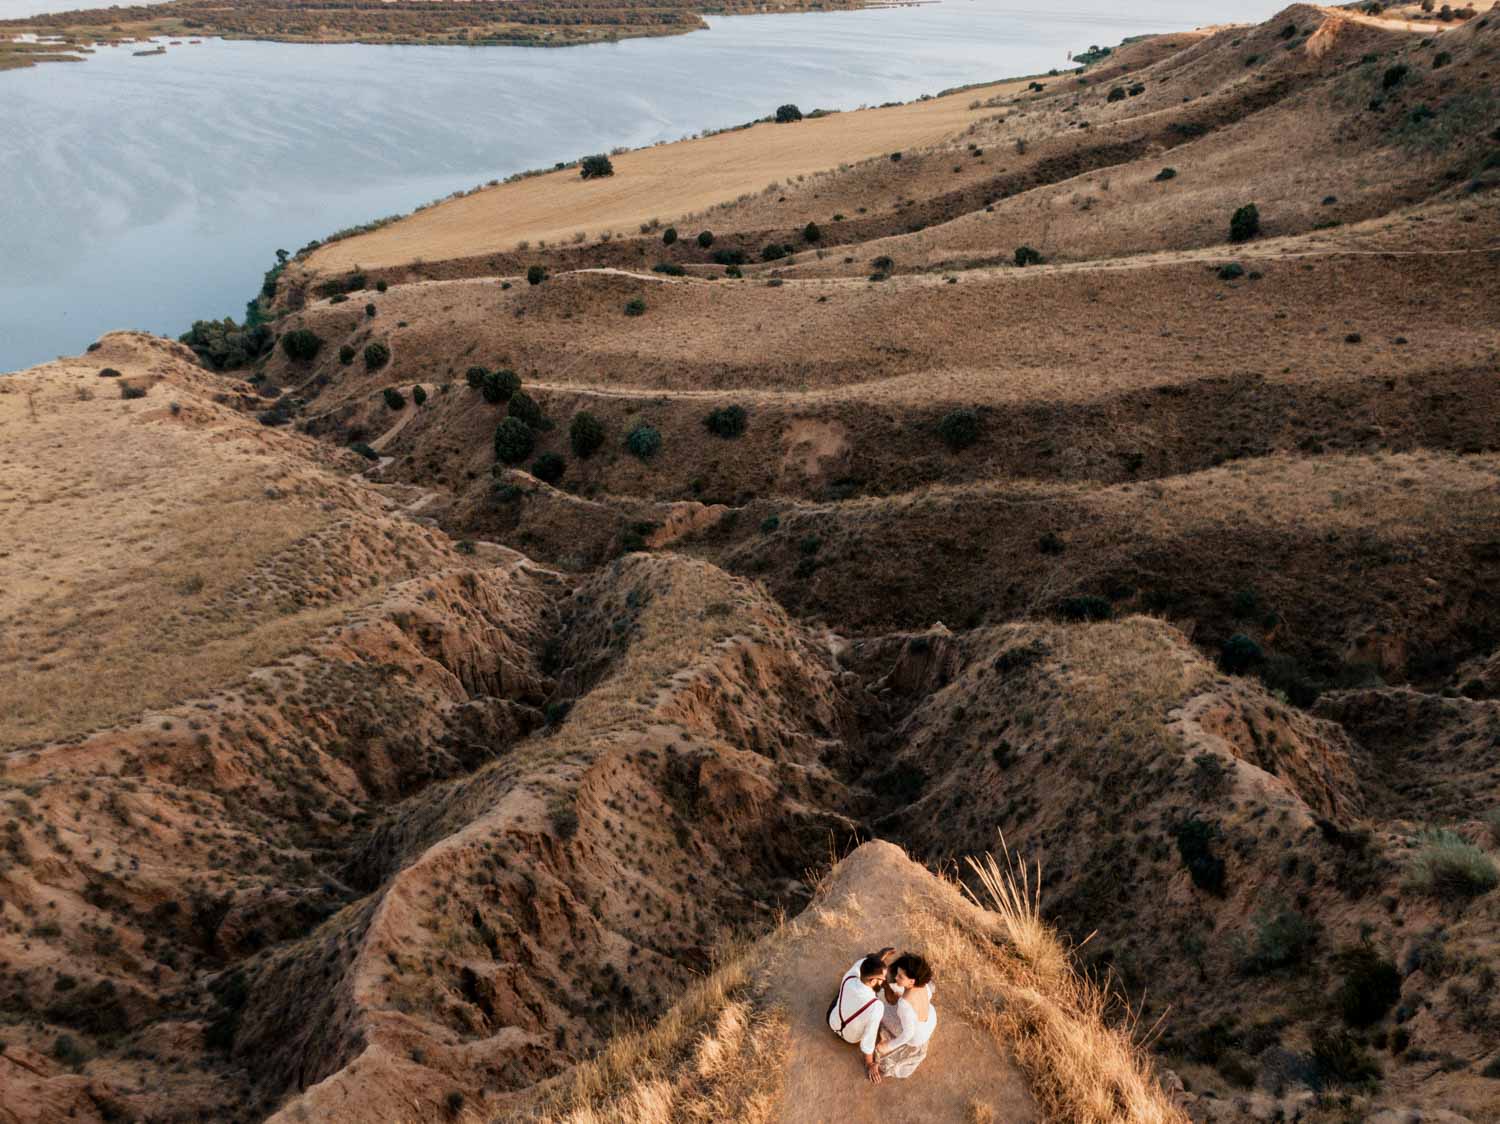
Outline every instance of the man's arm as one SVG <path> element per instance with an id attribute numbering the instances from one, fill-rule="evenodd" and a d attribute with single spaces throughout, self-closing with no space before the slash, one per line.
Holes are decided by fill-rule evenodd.
<path id="1" fill-rule="evenodd" d="M 867 1078 L 874 1084 L 880 1084 L 882 1079 L 875 1055 L 875 1050 L 881 1023 L 880 1012 L 874 1009 L 866 1015 L 866 1027 L 858 1046 L 863 1056 Z"/>

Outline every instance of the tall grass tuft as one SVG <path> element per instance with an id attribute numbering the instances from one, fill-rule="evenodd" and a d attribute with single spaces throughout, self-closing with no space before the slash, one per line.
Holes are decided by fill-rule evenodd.
<path id="1" fill-rule="evenodd" d="M 1406 889 L 1414 892 L 1444 898 L 1474 897 L 1487 892 L 1500 885 L 1500 873 L 1493 859 L 1484 851 L 1451 831 L 1433 828 L 1417 837 L 1419 845 L 1408 866 L 1405 882 Z"/>

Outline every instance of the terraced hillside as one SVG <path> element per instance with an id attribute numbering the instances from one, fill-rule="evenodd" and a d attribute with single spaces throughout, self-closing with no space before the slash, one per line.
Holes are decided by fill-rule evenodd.
<path id="1" fill-rule="evenodd" d="M 200 325 L 183 346 L 131 333 L 1 383 L 5 803 L 13 815 L 0 872 L 0 1092 L 18 1119 L 820 1120 L 815 1063 L 849 1082 L 854 1119 L 1500 1120 L 1500 380 L 1500 17 L 1425 22 L 1295 4 L 1266 24 L 1134 41 L 1078 74 L 1000 84 L 899 108 L 770 125 L 615 158 L 614 176 L 583 181 L 574 170 L 496 187 L 297 256 L 268 278 L 261 328 Z M 897 1091 L 865 1088 L 817 1033 L 821 970 L 893 941 L 934 949 L 943 1017 L 984 1066 L 938 1059 Z M 1042 917 L 1010 913 L 964 860 L 1000 838 L 1039 869 Z"/>

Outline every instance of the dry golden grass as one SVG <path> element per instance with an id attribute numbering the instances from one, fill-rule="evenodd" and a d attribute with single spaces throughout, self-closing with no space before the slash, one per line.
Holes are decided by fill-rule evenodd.
<path id="1" fill-rule="evenodd" d="M 997 915 L 1011 947 L 994 955 L 1004 962 L 1003 1005 L 978 1013 L 986 1026 L 1011 1049 L 1026 1073 L 1047 1119 L 1074 1124 L 1185 1124 L 1187 1118 L 1156 1082 L 1148 1058 L 1136 1038 L 1134 1021 L 1110 1018 L 1118 1000 L 1081 972 L 1055 932 L 1042 920 L 1040 910 L 1040 867 L 1032 871 L 1008 851 L 1001 840 L 1001 861 L 991 855 L 967 860 L 985 895 L 972 895 L 976 903 Z"/>
<path id="2" fill-rule="evenodd" d="M 597 1057 L 579 1066 L 525 1118 L 564 1124 L 665 1124 L 678 1121 L 713 1122 L 732 1120 L 755 1124 L 771 1119 L 778 1100 L 789 1036 L 785 1016 L 777 1010 L 758 1009 L 751 994 L 753 950 L 744 948 L 731 956 L 720 968 L 688 989 L 682 998 L 650 1028 L 615 1037 Z"/>
<path id="3" fill-rule="evenodd" d="M 573 169 L 532 177 L 448 201 L 373 232 L 335 242 L 316 251 L 308 261 L 315 272 L 334 273 L 358 265 L 371 268 L 513 250 L 519 241 L 561 241 L 581 230 L 597 235 L 604 231 L 631 232 L 654 217 L 668 219 L 766 188 L 767 183 L 806 175 L 902 149 L 930 144 L 959 132 L 989 111 L 969 108 L 977 100 L 1024 88 L 1025 82 L 1011 82 L 902 106 L 837 114 L 787 125 L 766 124 L 691 141 L 648 148 L 613 157 L 615 176 L 586 181 Z"/>

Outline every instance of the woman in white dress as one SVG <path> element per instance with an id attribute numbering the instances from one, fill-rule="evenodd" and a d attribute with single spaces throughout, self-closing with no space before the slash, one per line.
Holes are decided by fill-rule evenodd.
<path id="1" fill-rule="evenodd" d="M 876 1050 L 880 1072 L 883 1076 L 900 1079 L 909 1077 L 926 1057 L 929 1042 L 937 1024 L 937 1012 L 933 1001 L 933 969 L 923 957 L 908 951 L 892 962 L 886 996 L 887 1002 L 881 1028 L 881 1041 Z"/>

